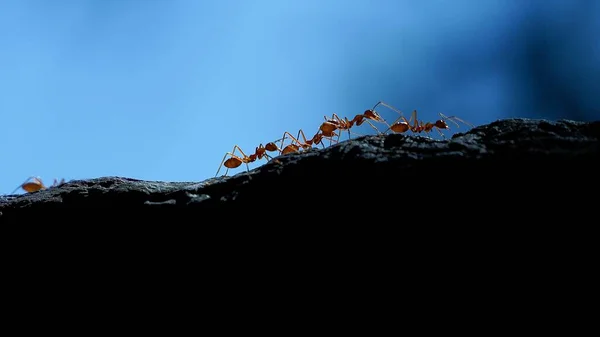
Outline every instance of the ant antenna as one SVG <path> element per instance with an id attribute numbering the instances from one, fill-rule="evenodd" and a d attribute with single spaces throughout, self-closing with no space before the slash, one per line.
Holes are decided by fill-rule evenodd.
<path id="1" fill-rule="evenodd" d="M 383 132 L 384 134 L 388 132 L 391 128 L 392 124 L 393 125 L 403 118 L 403 113 L 398 109 L 382 101 L 379 101 L 378 103 L 374 105 L 374 107 L 370 110 L 375 110 L 376 107 L 380 105 L 384 106 L 396 112 L 400 115 L 393 123 L 389 124 L 387 129 Z"/>
<path id="2" fill-rule="evenodd" d="M 441 113 L 438 114 L 445 120 L 449 120 L 453 122 L 458 128 L 459 126 L 459 124 L 453 120 L 457 120 L 472 128 L 475 126 L 455 116 L 452 116 L 448 117 L 444 115 Z"/>

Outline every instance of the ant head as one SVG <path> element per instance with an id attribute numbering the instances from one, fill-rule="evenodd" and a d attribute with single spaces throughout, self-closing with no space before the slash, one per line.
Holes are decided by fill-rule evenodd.
<path id="1" fill-rule="evenodd" d="M 366 110 L 363 115 L 364 115 L 364 117 L 374 120 L 381 121 L 382 119 L 378 113 L 376 111 L 372 110 Z"/>
<path id="2" fill-rule="evenodd" d="M 449 129 L 449 127 L 445 121 L 443 120 L 438 120 L 434 123 L 435 127 L 436 127 L 440 129 Z"/>

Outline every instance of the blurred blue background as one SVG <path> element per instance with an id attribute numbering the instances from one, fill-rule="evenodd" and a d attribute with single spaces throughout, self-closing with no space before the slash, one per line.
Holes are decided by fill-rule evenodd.
<path id="1" fill-rule="evenodd" d="M 283 132 L 303 129 L 312 137 L 326 114 L 353 117 L 383 99 L 408 114 L 416 108 L 421 119 L 435 121 L 438 112 L 458 116 L 476 125 L 510 117 L 591 120 L 600 119 L 600 0 L 420 0 L 208 0 L 0 0 L 0 194 L 10 193 L 30 175 L 41 176 L 47 184 L 54 178 L 81 179 L 109 176 L 168 181 L 201 181 L 214 176 L 224 154 L 237 144 L 249 155 L 257 145 L 280 138 Z M 398 114 L 382 108 L 377 110 L 391 122 Z M 373 133 L 369 126 L 361 126 L 357 133 Z M 242 167 L 230 171 L 230 175 L 246 170 Z"/>

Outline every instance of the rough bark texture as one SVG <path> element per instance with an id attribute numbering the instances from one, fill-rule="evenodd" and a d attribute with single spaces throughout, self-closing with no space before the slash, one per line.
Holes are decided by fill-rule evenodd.
<path id="1" fill-rule="evenodd" d="M 28 220 L 62 221 L 66 219 L 87 222 L 91 220 L 159 220 L 168 223 L 176 221 L 207 223 L 232 222 L 245 223 L 268 221 L 285 225 L 297 220 L 325 225 L 362 218 L 372 224 L 384 222 L 394 225 L 425 225 L 431 222 L 442 223 L 450 221 L 477 220 L 483 225 L 495 221 L 536 220 L 541 215 L 555 218 L 590 214 L 597 207 L 600 165 L 600 122 L 555 121 L 522 119 L 506 119 L 477 127 L 446 140 L 437 140 L 406 134 L 364 136 L 321 149 L 317 148 L 301 153 L 285 155 L 246 173 L 242 166 L 234 176 L 213 178 L 198 182 L 173 182 L 143 181 L 119 177 L 106 177 L 68 182 L 58 187 L 19 196 L 0 196 L 0 221 L 24 222 Z M 185 221 L 180 215 L 193 216 Z"/>

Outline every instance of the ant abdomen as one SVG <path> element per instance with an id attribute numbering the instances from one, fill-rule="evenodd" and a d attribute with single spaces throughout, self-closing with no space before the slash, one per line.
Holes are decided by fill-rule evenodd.
<path id="1" fill-rule="evenodd" d="M 391 130 L 396 133 L 402 133 L 407 132 L 410 128 L 410 126 L 405 122 L 397 122 L 390 126 L 390 128 Z"/>
<path id="2" fill-rule="evenodd" d="M 231 157 L 224 162 L 223 165 L 224 166 L 231 169 L 239 167 L 242 163 L 242 161 L 237 158 L 233 157 Z"/>

